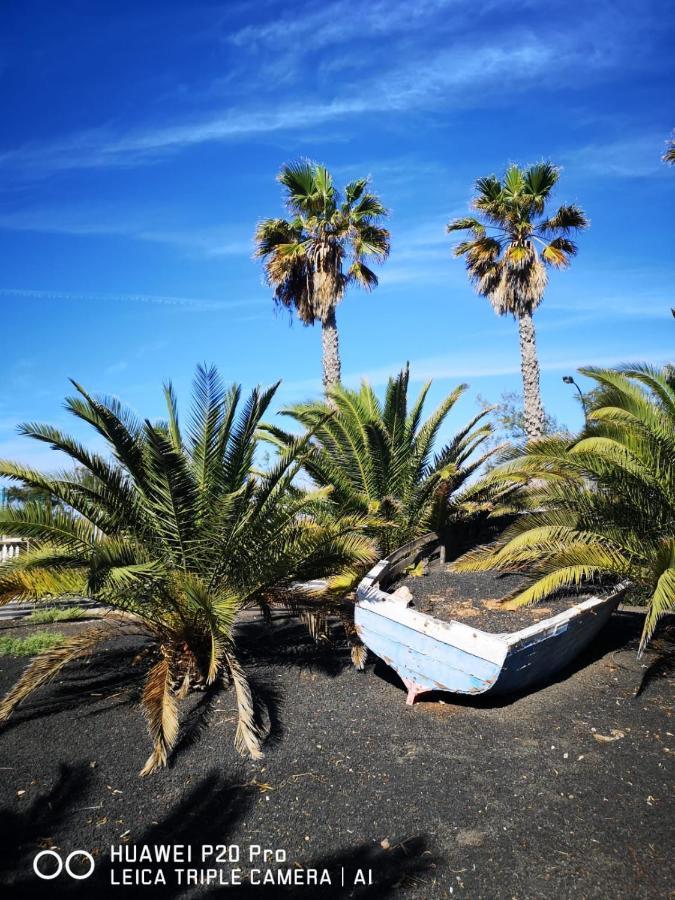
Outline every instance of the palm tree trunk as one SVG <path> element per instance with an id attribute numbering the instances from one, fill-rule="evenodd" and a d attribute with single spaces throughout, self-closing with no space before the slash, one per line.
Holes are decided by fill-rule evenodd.
<path id="1" fill-rule="evenodd" d="M 341 369 L 339 350 L 339 340 L 336 322 L 335 307 L 333 304 L 322 318 L 322 342 L 323 364 L 323 380 L 324 390 L 328 391 L 331 387 L 340 383 Z"/>
<path id="2" fill-rule="evenodd" d="M 540 437 L 544 432 L 544 415 L 541 398 L 540 387 L 540 372 L 537 354 L 535 329 L 532 314 L 528 312 L 518 316 L 522 375 L 524 399 L 524 422 L 526 434 L 528 440 Z"/>

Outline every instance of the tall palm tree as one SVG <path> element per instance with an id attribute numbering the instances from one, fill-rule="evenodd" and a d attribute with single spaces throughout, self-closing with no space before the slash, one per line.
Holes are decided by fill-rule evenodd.
<path id="1" fill-rule="evenodd" d="M 283 411 L 306 429 L 310 444 L 302 464 L 317 486 L 331 488 L 331 501 L 340 513 L 374 518 L 368 529 L 374 537 L 381 555 L 385 555 L 407 541 L 432 529 L 442 532 L 453 531 L 452 537 L 457 538 L 465 525 L 491 509 L 492 492 L 469 482 L 473 473 L 501 447 L 485 450 L 485 444 L 493 429 L 485 419 L 492 409 L 485 409 L 475 416 L 433 455 L 435 441 L 448 415 L 468 386 L 459 384 L 427 419 L 423 421 L 423 408 L 431 383 L 426 384 L 412 404 L 408 398 L 409 372 L 407 366 L 395 378 L 389 378 L 383 403 L 366 381 L 358 391 L 339 386 L 332 388 L 328 399 L 295 405 Z M 269 436 L 282 447 L 290 447 L 297 438 L 274 426 L 265 426 Z"/>
<path id="2" fill-rule="evenodd" d="M 587 227 L 589 222 L 580 208 L 574 204 L 562 205 L 551 216 L 544 216 L 545 207 L 559 176 L 559 170 L 549 163 L 541 163 L 524 170 L 515 165 L 510 166 L 501 182 L 496 176 L 481 177 L 476 183 L 476 195 L 472 204 L 480 215 L 460 218 L 447 225 L 448 232 L 468 231 L 471 235 L 454 248 L 455 255 L 465 257 L 468 274 L 480 294 L 488 298 L 498 315 L 511 314 L 518 320 L 524 400 L 525 429 L 529 439 L 540 437 L 544 430 L 544 414 L 540 390 L 540 376 L 533 313 L 542 300 L 547 281 L 547 267 L 566 268 L 578 248 L 568 235 Z"/>
<path id="3" fill-rule="evenodd" d="M 532 582 L 512 599 L 514 606 L 534 603 L 561 590 L 596 583 L 630 580 L 638 597 L 646 601 L 647 610 L 641 646 L 650 638 L 660 617 L 675 609 L 675 381 L 671 372 L 647 366 L 631 366 L 620 370 L 582 369 L 581 373 L 595 380 L 597 387 L 588 395 L 590 405 L 585 433 L 573 441 L 556 436 L 533 443 L 488 476 L 494 483 L 524 483 L 526 516 L 521 514 L 494 545 L 473 550 L 453 564 L 458 571 L 496 570 L 526 573 Z"/>
<path id="4" fill-rule="evenodd" d="M 325 167 L 311 161 L 303 160 L 282 167 L 278 180 L 285 188 L 287 207 L 293 218 L 267 219 L 259 223 L 255 231 L 256 257 L 263 259 L 267 282 L 274 288 L 274 299 L 280 305 L 296 312 L 301 321 L 307 326 L 319 321 L 322 327 L 323 381 L 326 390 L 340 381 L 341 368 L 336 320 L 336 308 L 349 284 L 354 283 L 370 291 L 378 284 L 377 276 L 365 262 L 369 257 L 381 263 L 388 257 L 390 246 L 389 233 L 380 223 L 387 213 L 379 198 L 368 190 L 368 179 L 360 179 L 347 184 L 342 195 L 335 187 L 331 175 Z"/>
<path id="5" fill-rule="evenodd" d="M 78 396 L 66 399 L 67 409 L 102 437 L 109 455 L 96 454 L 57 428 L 39 424 L 22 425 L 22 433 L 67 454 L 87 476 L 49 476 L 15 462 L 0 462 L 0 475 L 54 497 L 61 505 L 49 512 L 41 501 L 0 508 L 0 529 L 30 539 L 31 550 L 0 565 L 0 605 L 15 599 L 71 596 L 96 598 L 114 611 L 100 622 L 37 656 L 0 704 L 0 722 L 37 687 L 54 678 L 67 663 L 87 655 L 120 633 L 139 632 L 153 649 L 142 701 L 154 748 L 141 774 L 146 775 L 165 764 L 179 732 L 177 704 L 194 685 L 211 689 L 233 683 L 239 716 L 234 745 L 243 753 L 260 756 L 264 731 L 256 712 L 253 691 L 238 657 L 234 625 L 240 611 L 253 605 L 268 611 L 271 604 L 317 607 L 297 583 L 331 574 L 341 578 L 368 563 L 375 555 L 358 517 L 339 517 L 326 508 L 325 492 L 303 492 L 294 483 L 309 440 L 292 441 L 267 473 L 254 469 L 259 424 L 277 388 L 255 389 L 242 406 L 239 386 L 225 387 L 214 369 L 198 368 L 191 414 L 184 428 L 171 384 L 165 387 L 167 421 L 140 421 L 117 401 L 96 398 L 75 383 Z"/>

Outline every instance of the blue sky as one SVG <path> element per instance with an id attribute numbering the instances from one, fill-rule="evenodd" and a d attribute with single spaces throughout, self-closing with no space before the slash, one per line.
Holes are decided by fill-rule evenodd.
<path id="1" fill-rule="evenodd" d="M 564 169 L 556 199 L 580 203 L 592 220 L 571 270 L 553 274 L 537 323 L 545 406 L 564 424 L 580 425 L 579 408 L 561 376 L 581 364 L 644 360 L 662 363 L 673 356 L 673 208 L 675 173 L 659 160 L 673 125 L 673 11 L 670 2 L 597 2 L 585 4 L 448 0 L 301 3 L 87 2 L 16 0 L 0 9 L 0 101 L 4 126 L 0 144 L 0 300 L 2 311 L 0 455 L 53 466 L 51 452 L 15 435 L 16 422 L 34 420 L 67 423 L 60 404 L 72 376 L 93 390 L 117 395 L 148 417 L 161 414 L 161 382 L 167 378 L 185 395 L 197 361 L 216 362 L 226 377 L 250 385 L 284 379 L 277 407 L 320 391 L 320 333 L 274 313 L 271 295 L 251 254 L 256 220 L 283 213 L 276 173 L 282 163 L 304 155 L 327 164 L 340 184 L 367 173 L 391 212 L 392 252 L 374 294 L 350 291 L 338 311 L 345 381 L 366 376 L 379 385 L 409 358 L 414 380 L 435 379 L 434 402 L 461 380 L 472 384 L 451 425 L 475 413 L 477 392 L 490 399 L 520 387 L 517 331 L 514 321 L 497 317 L 467 282 L 462 262 L 452 258 L 445 223 L 466 210 L 476 176 L 502 171 L 507 163 L 551 159 Z"/>

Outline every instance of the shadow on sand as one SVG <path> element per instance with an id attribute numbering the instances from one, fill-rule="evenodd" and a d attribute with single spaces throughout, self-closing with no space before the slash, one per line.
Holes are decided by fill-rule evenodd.
<path id="1" fill-rule="evenodd" d="M 33 871 L 33 859 L 39 850 L 52 846 L 64 856 L 74 848 L 59 842 L 59 832 L 68 829 L 68 820 L 77 814 L 91 782 L 91 774 L 86 766 L 62 767 L 57 783 L 22 812 L 6 809 L 0 811 L 0 872 L 6 897 L 85 898 L 130 897 L 148 898 L 209 897 L 230 896 L 240 898 L 299 896 L 308 900 L 336 900 L 340 898 L 385 898 L 408 883 L 420 884 L 432 877 L 435 860 L 423 836 L 411 836 L 387 850 L 367 843 L 339 849 L 333 853 L 301 860 L 303 869 L 327 870 L 331 877 L 331 885 L 294 887 L 251 885 L 245 871 L 253 867 L 264 869 L 264 864 L 245 864 L 242 851 L 242 884 L 235 886 L 209 886 L 187 889 L 176 884 L 171 864 L 163 866 L 167 884 L 128 886 L 111 886 L 111 865 L 119 870 L 123 863 L 111 863 L 109 849 L 97 858 L 94 873 L 83 881 L 75 881 L 63 871 L 53 880 L 40 880 Z M 234 785 L 217 772 L 212 772 L 192 787 L 163 820 L 147 827 L 135 841 L 136 845 L 189 845 L 193 847 L 193 859 L 200 860 L 202 845 L 235 844 L 234 834 L 255 800 L 256 789 L 248 785 Z M 358 871 L 372 870 L 373 884 L 354 884 Z M 43 872 L 49 874 L 56 869 L 56 860 L 45 858 Z M 296 867 L 293 859 L 286 864 L 270 864 L 271 869 Z M 224 863 L 221 867 L 225 872 L 235 864 Z"/>
<path id="2" fill-rule="evenodd" d="M 283 732 L 281 713 L 284 700 L 283 693 L 264 671 L 267 666 L 290 668 L 336 677 L 351 665 L 349 649 L 336 626 L 333 639 L 315 642 L 304 625 L 289 617 L 280 619 L 269 625 L 260 620 L 250 621 L 238 626 L 238 642 L 241 654 L 254 689 L 259 715 L 269 726 L 268 741 L 275 742 L 281 739 Z M 25 704 L 20 706 L 3 727 L 5 734 L 25 722 L 76 709 L 81 717 L 102 715 L 119 706 L 129 706 L 139 702 L 147 669 L 147 664 L 134 664 L 134 658 L 147 645 L 142 638 L 125 638 L 113 641 L 106 650 L 86 661 L 68 666 L 57 683 L 44 690 L 37 691 Z M 195 742 L 208 724 L 214 701 L 222 689 L 218 688 L 192 697 L 185 708 L 177 752 Z M 17 666 L 17 679 L 22 668 Z"/>

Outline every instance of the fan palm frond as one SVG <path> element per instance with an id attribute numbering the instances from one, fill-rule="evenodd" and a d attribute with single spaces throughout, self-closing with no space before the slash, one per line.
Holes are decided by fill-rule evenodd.
<path id="1" fill-rule="evenodd" d="M 324 334 L 324 382 L 327 387 L 340 382 L 340 363 L 334 311 L 350 283 L 369 290 L 377 286 L 377 277 L 368 264 L 369 259 L 382 264 L 391 250 L 389 231 L 381 223 L 389 213 L 378 197 L 368 189 L 368 179 L 358 179 L 348 184 L 342 193 L 335 186 L 329 171 L 323 166 L 309 160 L 301 160 L 283 166 L 277 180 L 285 187 L 285 200 L 292 219 L 267 219 L 258 224 L 255 234 L 255 256 L 262 260 L 267 282 L 274 290 L 275 303 L 294 311 L 306 326 L 320 321 Z"/>

